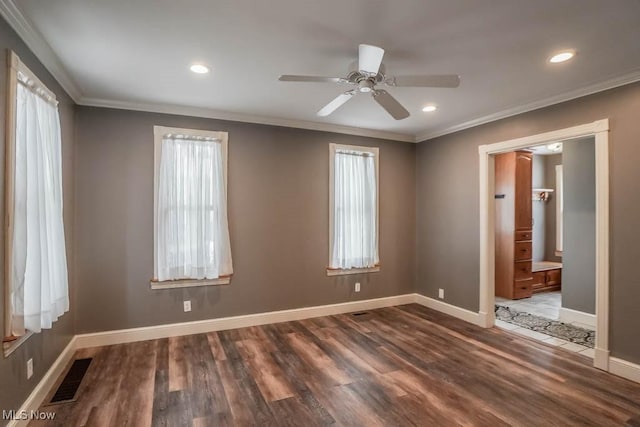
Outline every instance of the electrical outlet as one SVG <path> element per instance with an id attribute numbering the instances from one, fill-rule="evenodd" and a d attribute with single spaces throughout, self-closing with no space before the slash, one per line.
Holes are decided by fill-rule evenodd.
<path id="1" fill-rule="evenodd" d="M 191 310 L 191 301 L 189 300 L 185 300 L 184 302 L 183 300 L 184 308 L 184 312 L 190 312 Z"/>
<path id="2" fill-rule="evenodd" d="M 438 297 L 441 299 L 444 299 L 444 289 L 440 288 L 438 293 Z"/>
<path id="3" fill-rule="evenodd" d="M 31 358 L 27 360 L 27 379 L 29 379 L 32 377 L 33 373 L 33 359 Z"/>
<path id="4" fill-rule="evenodd" d="M 355 292 L 360 292 L 360 284 L 361 283 L 357 282 L 355 284 Z"/>

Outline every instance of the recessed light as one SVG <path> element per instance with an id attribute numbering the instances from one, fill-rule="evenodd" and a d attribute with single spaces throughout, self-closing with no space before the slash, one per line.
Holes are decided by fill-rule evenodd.
<path id="1" fill-rule="evenodd" d="M 549 62 L 554 63 L 559 63 L 564 62 L 574 57 L 576 52 L 572 51 L 564 51 L 552 56 L 549 60 Z"/>
<path id="2" fill-rule="evenodd" d="M 422 111 L 425 112 L 433 112 L 437 110 L 437 107 L 434 105 L 428 105 L 424 107 L 423 107 Z"/>
<path id="3" fill-rule="evenodd" d="M 205 74 L 209 72 L 209 68 L 207 66 L 200 64 L 192 64 L 190 68 L 191 71 L 198 74 Z"/>

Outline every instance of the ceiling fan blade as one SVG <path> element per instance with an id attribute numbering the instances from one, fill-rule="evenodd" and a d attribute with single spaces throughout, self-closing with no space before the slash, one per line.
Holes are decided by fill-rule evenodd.
<path id="1" fill-rule="evenodd" d="M 292 82 L 311 82 L 334 83 L 341 83 L 345 82 L 345 78 L 335 77 L 312 76 L 300 75 L 282 75 L 279 77 L 279 81 Z"/>
<path id="2" fill-rule="evenodd" d="M 401 120 L 410 116 L 410 113 L 394 98 L 385 90 L 375 90 L 373 93 L 373 97 L 378 104 L 382 106 L 393 118 L 397 120 Z"/>
<path id="3" fill-rule="evenodd" d="M 399 76 L 392 78 L 388 84 L 392 86 L 403 87 L 431 87 L 454 88 L 458 87 L 460 84 L 460 77 L 457 75 L 427 75 L 419 76 L 413 75 L 415 76 Z"/>
<path id="4" fill-rule="evenodd" d="M 377 75 L 384 55 L 384 49 L 375 46 L 364 44 L 359 44 L 359 71 L 372 75 Z"/>
<path id="5" fill-rule="evenodd" d="M 329 115 L 349 100 L 354 94 L 355 96 L 355 91 L 348 91 L 339 95 L 317 112 L 318 116 L 324 117 Z"/>

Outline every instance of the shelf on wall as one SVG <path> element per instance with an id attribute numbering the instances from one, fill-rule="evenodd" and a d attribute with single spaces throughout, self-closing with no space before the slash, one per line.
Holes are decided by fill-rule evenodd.
<path id="1" fill-rule="evenodd" d="M 532 191 L 532 200 L 535 201 L 544 201 L 548 200 L 550 193 L 554 192 L 554 189 L 548 188 L 533 188 Z"/>

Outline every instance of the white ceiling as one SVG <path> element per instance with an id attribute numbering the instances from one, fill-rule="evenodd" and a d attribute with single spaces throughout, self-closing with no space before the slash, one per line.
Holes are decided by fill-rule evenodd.
<path id="1" fill-rule="evenodd" d="M 636 0 L 323 0 L 184 0 L 0 0 L 3 14 L 13 9 L 12 21 L 24 21 L 16 28 L 59 80 L 66 82 L 80 104 L 180 112 L 188 114 L 369 134 L 377 134 L 352 127 L 385 132 L 378 134 L 402 140 L 418 140 L 640 79 L 640 1 Z M 343 90 L 345 86 L 317 83 L 286 83 L 277 81 L 279 74 L 346 75 L 348 64 L 355 59 L 359 42 L 384 47 L 387 74 L 427 74 L 458 73 L 463 80 L 459 89 L 391 88 L 390 92 L 412 113 L 410 118 L 396 122 L 368 96 L 361 94 L 327 118 L 316 117 L 315 112 Z M 551 54 L 565 48 L 577 49 L 578 55 L 567 63 L 551 65 L 546 61 Z M 189 72 L 189 64 L 200 61 L 213 67 L 209 75 L 200 76 Z M 420 108 L 430 102 L 440 106 L 436 113 L 423 113 Z M 46 43 L 37 40 L 39 33 Z"/>

